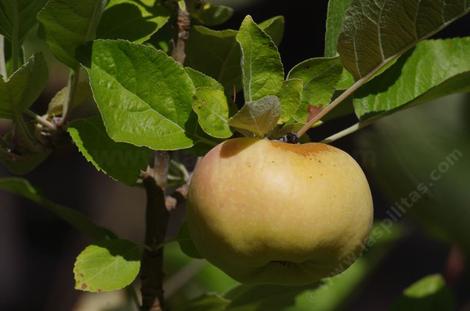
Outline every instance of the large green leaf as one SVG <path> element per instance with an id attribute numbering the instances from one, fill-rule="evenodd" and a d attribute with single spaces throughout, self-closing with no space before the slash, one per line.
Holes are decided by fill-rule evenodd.
<path id="1" fill-rule="evenodd" d="M 28 32 L 36 23 L 36 15 L 41 8 L 43 7 L 47 0 L 0 0 L 0 33 L 11 41 L 16 41 L 20 46 Z"/>
<path id="2" fill-rule="evenodd" d="M 227 138 L 233 135 L 228 124 L 229 113 L 229 109 L 223 86 L 214 79 L 200 72 L 188 67 L 186 70 L 193 82 L 196 88 L 196 94 L 193 103 L 193 110 L 198 116 L 198 121 L 202 129 L 208 134 L 217 138 Z"/>
<path id="3" fill-rule="evenodd" d="M 148 46 L 133 44 L 126 41 L 96 40 L 93 46 L 92 65 L 90 71 L 90 80 L 94 96 L 103 119 L 108 134 L 115 142 L 124 142 L 139 146 L 143 146 L 156 150 L 174 150 L 192 147 L 192 140 L 185 134 L 185 127 L 192 110 L 192 99 L 195 92 L 195 88 L 190 78 L 183 68 L 163 52 Z"/>
<path id="4" fill-rule="evenodd" d="M 241 47 L 242 53 L 242 77 L 244 94 L 246 103 L 258 100 L 266 96 L 278 94 L 283 85 L 284 77 L 284 71 L 280 55 L 275 44 L 272 40 L 253 20 L 250 15 L 244 19 L 239 32 L 236 38 Z"/>
<path id="5" fill-rule="evenodd" d="M 304 83 L 301 79 L 292 79 L 285 81 L 281 90 L 278 95 L 280 101 L 281 109 L 281 114 L 279 120 L 280 123 L 284 123 L 290 120 L 298 112 L 302 105 L 302 95 Z"/>
<path id="6" fill-rule="evenodd" d="M 5 80 L 0 77 L 0 118 L 6 118 L 11 119 L 20 114 L 29 108 L 39 96 L 47 84 L 48 74 L 47 65 L 42 54 L 35 54 L 21 67 L 11 75 L 9 79 Z"/>
<path id="7" fill-rule="evenodd" d="M 129 185 L 134 185 L 137 181 L 140 175 L 141 170 L 144 170 L 150 160 L 151 151 L 145 148 L 141 148 L 125 143 L 117 143 L 110 139 L 99 116 L 75 121 L 69 124 L 68 131 L 78 149 L 81 153 L 97 170 L 105 173 L 115 179 Z"/>
<path id="8" fill-rule="evenodd" d="M 83 250 L 76 259 L 74 266 L 75 289 L 91 292 L 102 292 L 118 290 L 124 288 L 133 282 L 139 273 L 140 265 L 141 251 L 137 245 L 127 240 L 115 239 L 103 241 L 90 245 Z"/>
<path id="9" fill-rule="evenodd" d="M 353 75 L 357 79 L 362 78 L 414 46 L 417 42 L 430 36 L 448 25 L 456 19 L 466 14 L 470 9 L 470 2 L 466 0 L 444 0 L 440 1 L 428 0 L 353 0 L 344 20 L 344 27 L 339 39 L 338 48 L 343 64 Z"/>
<path id="10" fill-rule="evenodd" d="M 288 74 L 288 79 L 299 79 L 303 81 L 303 91 L 302 100 L 303 104 L 300 110 L 301 114 L 298 116 L 302 121 L 306 120 L 308 113 L 307 109 L 309 105 L 316 107 L 320 107 L 328 104 L 333 96 L 336 86 L 340 80 L 343 68 L 338 57 L 334 57 L 332 58 L 314 58 L 303 61 L 294 67 Z"/>
<path id="11" fill-rule="evenodd" d="M 32 201 L 35 203 L 44 207 L 83 233 L 95 240 L 101 240 L 114 237 L 114 234 L 108 230 L 98 226 L 93 223 L 81 213 L 75 210 L 68 208 L 62 206 L 48 200 L 34 187 L 26 180 L 21 178 L 0 178 L 0 189 L 23 197 Z"/>
<path id="12" fill-rule="evenodd" d="M 96 31 L 102 12 L 107 1 L 105 0 L 82 0 L 78 1 L 62 0 L 49 0 L 44 8 L 38 13 L 38 18 L 43 28 L 46 41 L 50 49 L 59 60 L 72 68 L 77 68 L 79 64 L 76 58 L 76 49 L 86 42 L 94 39 Z"/>
<path id="13" fill-rule="evenodd" d="M 247 103 L 230 119 L 229 124 L 246 136 L 263 137 L 275 128 L 281 115 L 281 111 L 279 98 L 276 96 L 268 96 L 256 101 Z"/>
<path id="14" fill-rule="evenodd" d="M 236 40 L 237 31 L 231 29 L 218 31 L 201 26 L 193 26 L 187 48 L 187 64 L 191 67 L 204 73 L 212 77 L 221 83 L 228 94 L 232 94 L 233 90 L 241 90 L 241 69 L 240 65 L 241 53 L 240 47 Z M 284 18 L 279 16 L 265 21 L 259 24 L 260 28 L 270 35 L 276 44 L 279 44 L 282 39 L 284 31 Z"/>
<path id="15" fill-rule="evenodd" d="M 470 58 L 468 54 L 470 47 L 470 37 L 443 40 L 430 40 L 419 43 L 414 50 L 404 55 L 394 64 L 383 73 L 371 81 L 358 91 L 354 98 L 354 105 L 356 113 L 362 119 L 394 110 L 411 103 L 415 104 L 428 101 L 451 93 L 470 90 Z"/>
<path id="16" fill-rule="evenodd" d="M 169 21 L 169 13 L 167 9 L 160 5 L 152 2 L 149 7 L 138 2 L 129 0 L 111 0 L 104 11 L 97 30 L 97 38 L 108 39 L 124 39 L 140 43 L 147 41 L 155 33 Z"/>
<path id="17" fill-rule="evenodd" d="M 412 311 L 416 310 L 439 311 L 449 311 L 456 310 L 455 301 L 451 291 L 446 285 L 445 281 L 441 275 L 431 275 L 426 277 L 425 277 L 411 285 L 411 286 L 404 290 L 403 295 L 394 304 L 391 309 L 393 311 Z"/>
<path id="18" fill-rule="evenodd" d="M 347 10 L 352 0 L 329 0 L 328 4 L 328 8 L 326 24 L 325 47 L 325 57 L 335 57 L 337 54 L 337 47 L 338 39 L 343 27 L 343 21 Z"/>

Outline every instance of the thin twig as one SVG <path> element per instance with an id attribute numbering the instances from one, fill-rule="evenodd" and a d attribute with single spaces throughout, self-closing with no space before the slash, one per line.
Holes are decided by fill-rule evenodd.
<path id="1" fill-rule="evenodd" d="M 345 137 L 351 134 L 372 124 L 377 118 L 372 118 L 365 121 L 359 122 L 341 131 L 322 140 L 322 143 L 326 143 L 328 144 Z"/>
<path id="2" fill-rule="evenodd" d="M 33 118 L 36 122 L 53 131 L 57 130 L 57 126 L 42 116 L 38 115 L 30 110 L 26 110 L 25 113 L 29 116 Z"/>
<path id="3" fill-rule="evenodd" d="M 5 40 L 3 35 L 0 35 L 0 76 L 1 74 L 6 81 L 7 77 L 8 79 L 6 66 L 5 49 L 4 51 L 5 43 L 4 45 Z"/>
<path id="4" fill-rule="evenodd" d="M 191 23 L 190 15 L 186 8 L 186 4 L 184 0 L 178 0 L 178 11 L 177 24 L 178 30 L 175 47 L 172 52 L 172 56 L 175 60 L 181 64 L 184 64 L 186 57 L 186 43 L 189 38 Z"/>

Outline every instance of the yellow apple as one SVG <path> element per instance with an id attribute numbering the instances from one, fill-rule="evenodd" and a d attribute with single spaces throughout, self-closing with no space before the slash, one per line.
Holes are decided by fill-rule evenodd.
<path id="1" fill-rule="evenodd" d="M 343 271 L 358 257 L 373 222 L 373 210 L 370 189 L 364 173 L 354 159 L 346 153 L 334 147 L 322 143 L 289 144 L 276 141 L 239 138 L 226 141 L 212 149 L 196 166 L 190 186 L 188 204 L 188 228 L 196 249 L 210 262 L 238 281 L 245 283 L 299 285 L 308 284 Z"/>

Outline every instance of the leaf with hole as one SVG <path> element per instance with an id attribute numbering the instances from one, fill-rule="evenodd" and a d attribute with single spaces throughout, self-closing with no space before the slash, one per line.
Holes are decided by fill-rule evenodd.
<path id="1" fill-rule="evenodd" d="M 122 289 L 131 284 L 137 276 L 140 270 L 140 265 L 141 251 L 137 245 L 127 240 L 115 239 L 111 239 L 95 243 L 86 247 L 79 255 L 76 259 L 74 266 L 75 289 L 90 292 L 104 292 Z"/>
<path id="2" fill-rule="evenodd" d="M 195 93 L 195 88 L 190 78 L 183 68 L 165 53 L 148 46 L 140 45 L 118 40 L 96 40 L 93 46 L 92 65 L 90 71 L 90 80 L 94 97 L 99 109 L 108 134 L 114 141 L 128 143 L 138 146 L 144 146 L 154 150 L 174 150 L 188 148 L 193 145 L 192 140 L 185 134 L 185 127 L 192 110 L 192 100 Z"/>

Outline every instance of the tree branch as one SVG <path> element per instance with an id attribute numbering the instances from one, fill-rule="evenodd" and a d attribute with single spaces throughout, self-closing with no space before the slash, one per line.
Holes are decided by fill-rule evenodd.
<path id="1" fill-rule="evenodd" d="M 184 64 L 186 58 L 186 54 L 185 50 L 186 48 L 186 44 L 189 38 L 191 23 L 190 15 L 186 7 L 186 2 L 183 0 L 178 0 L 178 8 L 177 27 L 178 31 L 174 48 L 172 52 L 172 56 L 175 60 L 181 64 Z"/>
<path id="2" fill-rule="evenodd" d="M 161 246 L 165 239 L 165 235 L 168 224 L 169 217 L 169 213 L 165 205 L 165 198 L 164 191 L 157 184 L 155 179 L 151 176 L 147 176 L 143 181 L 147 196 L 146 225 L 145 244 L 150 247 L 144 250 L 142 261 L 141 283 L 142 301 L 142 311 L 160 311 L 164 310 L 164 304 L 163 281 L 164 277 L 163 268 L 163 249 Z"/>

